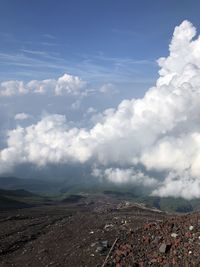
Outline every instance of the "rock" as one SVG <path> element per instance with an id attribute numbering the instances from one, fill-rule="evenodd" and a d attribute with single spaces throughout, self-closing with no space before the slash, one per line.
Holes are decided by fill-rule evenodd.
<path id="1" fill-rule="evenodd" d="M 98 246 L 96 249 L 97 254 L 98 253 L 102 253 L 101 252 L 105 251 L 105 248 L 101 246 Z"/>
<path id="2" fill-rule="evenodd" d="M 100 241 L 100 243 L 103 247 L 107 248 L 108 246 L 108 241 L 106 240 L 104 241 Z"/>
<path id="3" fill-rule="evenodd" d="M 95 242 L 91 244 L 91 247 L 93 247 L 98 243 Z"/>
<path id="4" fill-rule="evenodd" d="M 159 252 L 164 253 L 166 252 L 167 245 L 164 243 L 160 245 L 162 246 L 159 247 Z"/>
<path id="5" fill-rule="evenodd" d="M 162 253 L 166 253 L 170 250 L 171 246 L 170 244 L 162 243 L 160 247 L 159 248 L 159 252 Z"/>
<path id="6" fill-rule="evenodd" d="M 189 229 L 191 232 L 194 228 L 195 227 L 191 225 L 190 227 L 189 225 Z"/>
<path id="7" fill-rule="evenodd" d="M 99 243 L 94 243 L 91 245 L 98 244 L 97 249 L 96 247 L 96 252 L 101 253 L 107 250 L 108 246 L 108 241 L 106 240 L 102 241 L 97 242 Z"/>
<path id="8" fill-rule="evenodd" d="M 110 230 L 108 229 L 113 228 L 113 224 L 106 224 L 104 227 L 105 230 Z"/>
<path id="9" fill-rule="evenodd" d="M 179 235 L 177 233 L 173 233 L 172 232 L 171 237 L 175 238 Z"/>

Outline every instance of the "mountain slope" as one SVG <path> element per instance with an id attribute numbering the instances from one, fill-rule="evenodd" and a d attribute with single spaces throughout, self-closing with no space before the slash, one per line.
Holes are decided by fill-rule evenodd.
<path id="1" fill-rule="evenodd" d="M 12 209 L 25 208 L 26 208 L 39 205 L 46 204 L 50 203 L 50 200 L 48 198 L 38 195 L 32 193 L 28 191 L 22 189 L 16 190 L 8 190 L 0 189 L 0 210 Z"/>

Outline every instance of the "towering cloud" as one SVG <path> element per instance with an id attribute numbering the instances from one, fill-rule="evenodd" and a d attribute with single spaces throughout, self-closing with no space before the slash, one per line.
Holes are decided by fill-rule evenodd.
<path id="1" fill-rule="evenodd" d="M 84 163 L 89 163 L 94 166 L 93 175 L 102 177 L 116 183 L 129 182 L 140 184 L 151 189 L 152 194 L 156 195 L 167 196 L 175 195 L 187 198 L 200 197 L 200 65 L 200 38 L 193 39 L 197 32 L 190 22 L 184 21 L 180 26 L 176 27 L 169 48 L 169 57 L 157 60 L 160 67 L 159 77 L 155 86 L 149 89 L 142 99 L 123 100 L 116 109 L 111 109 L 104 111 L 101 122 L 97 123 L 90 129 L 70 127 L 64 116 L 60 115 L 51 115 L 44 117 L 37 123 L 24 128 L 20 127 L 8 132 L 7 146 L 0 151 L 0 168 L 1 172 L 23 163 L 32 163 L 38 166 L 45 166 L 49 164 L 69 164 L 73 162 Z M 67 77 L 62 76 L 61 85 L 57 87 L 57 95 L 65 90 L 69 91 L 66 85 Z M 147 172 L 161 174 L 154 177 Z M 79 82 L 73 80 L 73 83 L 79 86 Z"/>

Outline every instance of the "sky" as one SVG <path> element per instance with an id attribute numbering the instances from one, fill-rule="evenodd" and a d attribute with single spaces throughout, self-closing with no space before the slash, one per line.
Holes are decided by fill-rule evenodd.
<path id="1" fill-rule="evenodd" d="M 156 60 L 162 55 L 166 55 L 168 45 L 174 26 L 179 24 L 186 19 L 191 20 L 199 28 L 199 1 L 192 1 L 191 4 L 184 0 L 169 1 L 125 0 L 127 1 L 105 0 L 101 1 L 87 0 L 83 1 L 77 0 L 58 0 L 29 1 L 23 0 L 0 0 L 0 19 L 0 80 L 18 79 L 28 81 L 34 79 L 46 79 L 60 77 L 64 72 L 76 75 L 95 84 L 114 83 L 121 90 L 125 87 L 129 89 L 128 95 L 135 96 L 142 96 L 147 88 L 152 85 L 157 75 L 157 69 Z"/>
<path id="2" fill-rule="evenodd" d="M 88 175 L 103 181 L 110 181 L 117 184 L 130 183 L 146 188 L 150 194 L 165 196 L 175 195 L 189 198 L 200 197 L 199 162 L 200 137 L 199 120 L 199 92 L 200 42 L 198 38 L 200 26 L 199 12 L 200 2 L 195 0 L 186 1 L 108 0 L 97 1 L 93 0 L 58 0 L 29 1 L 21 0 L 0 0 L 0 175 L 16 174 L 29 166 L 33 175 L 48 173 L 48 169 L 54 166 L 57 171 L 65 169 L 66 178 L 68 169 L 74 164 L 80 167 L 88 166 Z"/>

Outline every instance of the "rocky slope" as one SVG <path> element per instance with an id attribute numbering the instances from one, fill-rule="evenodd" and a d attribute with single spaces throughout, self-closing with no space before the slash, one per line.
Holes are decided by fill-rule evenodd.
<path id="1" fill-rule="evenodd" d="M 142 205 L 114 199 L 110 197 L 99 197 L 80 198 L 77 203 L 68 203 L 30 208 L 13 211 L 5 211 L 0 214 L 0 267 L 6 267 L 11 266 L 20 267 L 29 266 L 33 267 L 52 266 L 86 267 L 103 266 L 111 267 L 138 266 L 142 267 L 149 266 L 161 266 L 165 267 L 174 266 L 200 266 L 199 254 L 200 252 L 200 213 L 196 213 L 181 215 L 177 215 L 160 212 L 159 210 L 148 208 Z"/>

